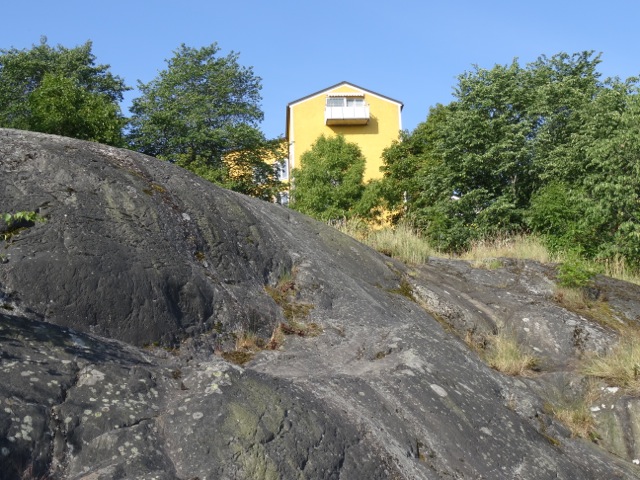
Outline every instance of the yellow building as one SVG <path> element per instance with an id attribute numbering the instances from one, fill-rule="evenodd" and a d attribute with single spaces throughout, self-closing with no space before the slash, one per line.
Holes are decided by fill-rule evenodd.
<path id="1" fill-rule="evenodd" d="M 331 136 L 342 134 L 347 141 L 358 145 L 366 159 L 364 181 L 381 178 L 382 154 L 383 150 L 391 145 L 392 141 L 397 140 L 402 127 L 401 120 L 402 103 L 396 100 L 346 82 L 342 82 L 289 103 L 287 107 L 286 130 L 286 139 L 289 145 L 289 157 L 283 177 L 287 176 L 293 168 L 304 168 L 300 161 L 302 154 L 309 150 L 320 135 Z"/>

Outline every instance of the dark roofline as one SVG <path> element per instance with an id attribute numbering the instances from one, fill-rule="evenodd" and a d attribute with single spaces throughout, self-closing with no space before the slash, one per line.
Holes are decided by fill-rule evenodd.
<path id="1" fill-rule="evenodd" d="M 375 95 L 399 104 L 403 108 L 404 104 L 400 101 L 365 88 L 359 86 L 347 81 L 343 81 L 336 84 L 300 98 L 296 100 L 292 101 L 287 104 L 287 107 L 291 106 L 291 105 L 305 100 L 320 94 L 324 92 L 338 87 L 345 84 Z"/>

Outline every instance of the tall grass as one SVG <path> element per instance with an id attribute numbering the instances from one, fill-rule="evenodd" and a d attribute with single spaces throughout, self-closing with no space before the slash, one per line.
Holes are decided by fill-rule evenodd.
<path id="1" fill-rule="evenodd" d="M 640 272 L 632 270 L 627 264 L 624 257 L 616 255 L 611 259 L 606 259 L 598 263 L 602 266 L 603 274 L 610 277 L 636 284 L 640 285 Z"/>
<path id="2" fill-rule="evenodd" d="M 366 222 L 360 219 L 350 219 L 343 221 L 330 223 L 333 227 L 349 235 L 376 250 L 386 255 L 409 264 L 422 264 L 427 262 L 429 256 L 435 256 L 436 252 L 418 232 L 407 224 L 401 223 L 393 227 L 388 227 L 377 229 L 368 228 Z"/>
<path id="3" fill-rule="evenodd" d="M 640 332 L 629 327 L 621 336 L 619 344 L 605 354 L 594 356 L 585 360 L 583 371 L 585 374 L 590 376 L 600 378 L 611 384 L 622 388 L 630 394 L 640 397 Z"/>
<path id="4" fill-rule="evenodd" d="M 401 223 L 394 228 L 387 228 L 371 232 L 364 242 L 376 250 L 410 264 L 421 264 L 426 263 L 429 257 L 436 254 L 435 250 L 413 229 L 409 226 Z"/>
<path id="5" fill-rule="evenodd" d="M 562 252 L 552 253 L 539 236 L 519 234 L 480 240 L 473 243 L 467 251 L 457 256 L 438 251 L 410 225 L 402 222 L 396 226 L 383 228 L 372 226 L 359 217 L 346 220 L 334 221 L 329 224 L 342 232 L 385 254 L 411 264 L 425 263 L 429 257 L 456 258 L 468 261 L 479 267 L 492 266 L 491 261 L 500 258 L 511 258 L 537 261 L 543 263 L 562 263 L 568 261 L 570 257 Z M 596 262 L 583 261 L 589 268 L 611 277 L 640 285 L 640 272 L 632 270 L 622 257 L 617 257 Z"/>
<path id="6" fill-rule="evenodd" d="M 473 262 L 481 262 L 486 259 L 502 257 L 535 260 L 544 263 L 560 261 L 563 260 L 556 255 L 552 255 L 539 237 L 531 235 L 512 235 L 480 240 L 472 243 L 471 248 L 459 256 L 459 258 Z"/>

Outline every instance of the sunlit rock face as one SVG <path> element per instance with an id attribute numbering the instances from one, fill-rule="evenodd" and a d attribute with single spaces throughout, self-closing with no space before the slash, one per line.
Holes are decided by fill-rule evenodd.
<path id="1" fill-rule="evenodd" d="M 282 207 L 225 191 L 169 164 L 125 150 L 53 136 L 0 129 L 0 213 L 36 212 L 38 219 L 0 232 L 0 478 L 110 479 L 115 478 L 176 479 L 437 479 L 441 478 L 498 479 L 569 479 L 638 478 L 633 432 L 619 439 L 618 431 L 630 432 L 638 406 L 620 391 L 605 391 L 607 410 L 593 412 L 605 428 L 598 444 L 576 438 L 549 413 L 547 393 L 557 388 L 577 389 L 580 379 L 572 365 L 586 351 L 605 351 L 618 341 L 614 332 L 560 307 L 552 298 L 554 269 L 529 262 L 504 262 L 495 270 L 473 268 L 465 262 L 437 260 L 410 268 L 379 254 L 324 225 Z M 524 377 L 510 377 L 493 370 L 460 338 L 507 326 L 542 359 L 538 371 Z M 639 312 L 637 290 L 605 283 L 611 307 L 628 318 Z"/>

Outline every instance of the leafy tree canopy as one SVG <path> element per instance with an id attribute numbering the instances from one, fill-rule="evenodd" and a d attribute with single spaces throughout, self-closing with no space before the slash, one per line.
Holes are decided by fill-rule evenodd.
<path id="1" fill-rule="evenodd" d="M 476 68 L 459 76 L 453 103 L 432 109 L 426 121 L 385 152 L 385 182 L 398 202 L 400 190 L 404 193 L 405 209 L 409 218 L 443 249 L 453 251 L 464 250 L 473 239 L 519 231 L 531 230 L 545 235 L 553 247 L 575 250 L 590 257 L 622 255 L 632 263 L 640 264 L 640 136 L 638 80 L 601 79 L 597 69 L 601 57 L 591 52 L 571 54 L 562 53 L 521 66 L 516 59 L 509 65 L 497 65 L 490 69 Z"/>
<path id="2" fill-rule="evenodd" d="M 138 83 L 142 96 L 133 101 L 129 139 L 131 147 L 144 153 L 172 162 L 189 169 L 209 180 L 233 189 L 262 196 L 271 195 L 278 187 L 273 161 L 282 158 L 280 141 L 267 142 L 257 127 L 264 117 L 260 107 L 261 79 L 254 74 L 252 68 L 240 66 L 237 53 L 232 52 L 226 56 L 219 56 L 219 47 L 215 44 L 197 49 L 182 44 L 167 63 L 167 68 L 159 73 L 157 78 L 148 83 Z"/>
<path id="3" fill-rule="evenodd" d="M 0 126 L 52 133 L 117 145 L 122 144 L 121 131 L 125 123 L 118 104 L 123 98 L 123 92 L 129 89 L 121 78 L 110 73 L 108 65 L 96 64 L 96 57 L 91 53 L 92 45 L 90 41 L 73 49 L 61 46 L 53 47 L 48 45 L 46 37 L 42 37 L 39 45 L 34 45 L 31 49 L 19 50 L 14 48 L 0 50 Z"/>
<path id="4" fill-rule="evenodd" d="M 365 166 L 365 159 L 357 145 L 346 141 L 343 136 L 327 137 L 322 135 L 315 141 L 310 150 L 304 153 L 301 157 L 302 168 L 292 170 L 293 186 L 290 207 L 321 220 L 327 220 L 348 218 L 360 212 L 358 206 L 364 191 L 363 177 Z"/>

